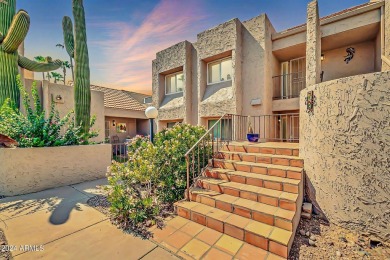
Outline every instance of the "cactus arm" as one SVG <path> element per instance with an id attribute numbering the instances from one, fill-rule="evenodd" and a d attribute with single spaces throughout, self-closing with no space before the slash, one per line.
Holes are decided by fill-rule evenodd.
<path id="1" fill-rule="evenodd" d="M 85 19 L 85 14 L 83 4 L 83 0 L 73 0 L 73 11 L 75 22 L 75 78 L 74 87 L 75 111 L 75 115 L 76 123 L 82 126 L 81 128 L 83 133 L 88 133 L 90 128 L 91 93 L 90 86 L 90 78 L 89 57 L 88 52 L 86 28 Z"/>
<path id="2" fill-rule="evenodd" d="M 65 16 L 62 23 L 63 29 L 64 42 L 67 52 L 68 53 L 70 57 L 74 58 L 74 41 L 73 26 L 71 18 L 67 16 Z"/>
<path id="3" fill-rule="evenodd" d="M 5 52 L 10 53 L 14 52 L 18 49 L 19 45 L 23 42 L 28 32 L 30 24 L 30 18 L 27 12 L 23 10 L 20 10 L 14 17 L 9 30 L 7 34 L 2 43 L 2 47 Z"/>
<path id="4" fill-rule="evenodd" d="M 53 61 L 55 62 L 47 62 L 43 63 L 37 62 L 30 60 L 27 58 L 19 55 L 18 60 L 18 62 L 19 66 L 30 71 L 39 72 L 46 72 L 56 70 L 61 67 L 62 63 L 62 61 L 58 60 Z"/>

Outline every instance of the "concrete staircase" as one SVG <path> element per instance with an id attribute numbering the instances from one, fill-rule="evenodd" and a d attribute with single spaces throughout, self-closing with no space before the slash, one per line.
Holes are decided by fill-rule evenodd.
<path id="1" fill-rule="evenodd" d="M 196 184 L 197 187 L 190 190 L 190 201 L 180 201 L 175 204 L 178 215 L 261 248 L 286 259 L 293 241 L 300 217 L 303 198 L 303 160 L 299 158 L 298 143 L 264 143 L 232 142 L 222 148 L 221 152 L 214 159 L 213 167 L 210 165 Z"/>

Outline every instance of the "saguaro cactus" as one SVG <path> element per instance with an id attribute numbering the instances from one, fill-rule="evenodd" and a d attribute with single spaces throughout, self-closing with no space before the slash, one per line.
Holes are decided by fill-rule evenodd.
<path id="1" fill-rule="evenodd" d="M 85 14 L 83 4 L 83 0 L 73 0 L 73 14 L 75 22 L 74 34 L 73 36 L 73 31 L 71 18 L 67 17 L 63 17 L 63 30 L 65 47 L 69 55 L 75 59 L 75 75 L 74 90 L 75 112 L 76 123 L 80 125 L 81 123 L 83 132 L 86 133 L 89 131 L 90 125 L 91 92 L 90 89 L 90 75 L 89 60 L 87 42 L 85 19 Z"/>
<path id="2" fill-rule="evenodd" d="M 20 103 L 20 95 L 16 79 L 18 72 L 18 65 L 23 68 L 31 71 L 40 72 L 45 72 L 58 69 L 62 64 L 61 60 L 51 61 L 51 57 L 46 63 L 38 63 L 28 59 L 19 55 L 17 50 L 19 46 L 24 40 L 28 32 L 30 24 L 30 17 L 26 11 L 21 10 L 16 14 L 16 0 L 9 0 L 5 1 L 0 1 L 0 106 L 4 103 L 5 99 L 10 98 L 12 103 L 19 107 Z"/>

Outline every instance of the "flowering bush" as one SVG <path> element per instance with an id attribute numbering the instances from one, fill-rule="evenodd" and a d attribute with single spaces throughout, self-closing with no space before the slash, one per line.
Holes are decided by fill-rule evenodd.
<path id="1" fill-rule="evenodd" d="M 73 111 L 69 112 L 64 118 L 60 118 L 59 113 L 55 109 L 54 102 L 52 105 L 48 116 L 46 119 L 46 113 L 42 106 L 38 94 L 38 92 L 35 81 L 32 87 L 33 108 L 31 105 L 30 97 L 22 85 L 19 75 L 17 80 L 22 97 L 25 110 L 25 115 L 11 104 L 8 98 L 0 108 L 0 133 L 8 136 L 14 139 L 18 142 L 20 147 L 37 147 L 60 146 L 87 144 L 89 139 L 97 136 L 97 132 L 93 131 L 86 134 L 81 134 L 80 127 L 75 125 Z M 92 118 L 91 125 L 95 123 L 95 118 Z M 63 129 L 63 135 L 61 132 Z"/>
<path id="2" fill-rule="evenodd" d="M 167 209 L 172 209 L 172 204 L 184 197 L 186 186 L 186 163 L 184 155 L 200 138 L 205 132 L 204 127 L 193 126 L 186 124 L 177 124 L 172 128 L 164 130 L 156 134 L 153 145 L 148 139 L 150 138 L 137 136 L 131 140 L 128 145 L 128 154 L 129 160 L 125 163 L 120 163 L 114 162 L 109 171 L 108 176 L 109 183 L 108 194 L 108 199 L 111 204 L 111 212 L 115 222 L 125 228 L 131 227 L 142 231 L 147 223 L 149 224 L 160 223 L 161 215 L 165 214 Z M 198 167 L 203 167 L 208 163 L 204 160 L 200 160 L 202 165 Z M 198 161 L 196 156 L 194 162 Z"/>

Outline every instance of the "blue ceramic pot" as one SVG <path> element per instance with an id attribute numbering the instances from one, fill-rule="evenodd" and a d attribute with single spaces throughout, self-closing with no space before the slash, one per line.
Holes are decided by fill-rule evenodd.
<path id="1" fill-rule="evenodd" d="M 258 142 L 259 138 L 259 134 L 249 134 L 248 132 L 247 137 L 248 141 L 251 142 Z"/>

